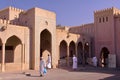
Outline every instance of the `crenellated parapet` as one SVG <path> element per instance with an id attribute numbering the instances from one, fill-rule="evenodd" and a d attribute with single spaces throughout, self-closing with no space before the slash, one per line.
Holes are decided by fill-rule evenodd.
<path id="1" fill-rule="evenodd" d="M 1 12 L 9 10 L 12 11 L 17 12 L 21 13 L 19 12 L 24 12 L 24 10 L 17 8 L 10 6 L 6 8 L 1 10 L 0 11 Z"/>
<path id="2" fill-rule="evenodd" d="M 8 20 L 0 19 L 0 23 L 3 24 L 10 24 L 10 21 Z"/>
<path id="3" fill-rule="evenodd" d="M 8 24 L 13 25 L 18 25 L 20 24 L 14 21 L 2 19 L 0 19 L 0 24 L 6 25 L 10 25 Z"/>
<path id="4" fill-rule="evenodd" d="M 60 26 L 62 27 L 57 27 L 57 30 L 61 32 L 69 32 L 69 27 L 67 26 Z"/>
<path id="5" fill-rule="evenodd" d="M 116 8 L 114 8 L 114 14 L 115 16 L 120 15 L 120 10 Z"/>
<path id="6" fill-rule="evenodd" d="M 94 14 L 99 13 L 103 13 L 107 11 L 108 13 L 108 11 L 112 11 L 114 7 L 110 8 L 108 8 L 100 10 L 98 10 L 94 11 Z"/>
<path id="7" fill-rule="evenodd" d="M 24 10 L 17 8 L 10 6 L 9 9 L 15 12 L 24 12 Z"/>
<path id="8" fill-rule="evenodd" d="M 112 8 L 101 9 L 103 10 L 98 10 L 94 11 L 94 15 L 105 14 L 105 13 L 109 14 L 112 13 L 114 15 L 120 14 L 120 10 L 114 7 L 110 7 Z"/>
<path id="9" fill-rule="evenodd" d="M 7 29 L 7 23 L 8 25 L 10 21 L 8 20 L 0 19 L 0 31 L 3 31 Z"/>
<path id="10" fill-rule="evenodd" d="M 111 8 L 107 8 L 102 10 L 98 10 L 94 11 L 94 23 L 97 23 L 101 25 L 101 24 L 105 24 L 105 23 L 109 25 L 111 21 L 112 23 L 113 19 L 111 18 L 118 17 L 120 14 L 120 10 L 114 7 Z"/>

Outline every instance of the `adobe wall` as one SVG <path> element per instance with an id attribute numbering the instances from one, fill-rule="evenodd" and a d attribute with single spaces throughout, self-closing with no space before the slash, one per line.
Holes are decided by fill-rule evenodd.
<path id="1" fill-rule="evenodd" d="M 69 32 L 69 27 L 68 29 L 64 29 L 68 27 L 66 27 L 62 29 L 58 29 L 57 27 L 56 32 L 56 37 L 57 45 L 59 46 L 61 41 L 65 40 L 67 43 L 69 47 L 69 43 L 72 41 L 74 41 L 76 44 L 80 41 L 82 41 L 82 36 L 78 34 L 72 33 Z"/>
<path id="2" fill-rule="evenodd" d="M 66 41 L 68 47 L 70 45 L 70 41 L 71 43 L 73 41 L 75 44 L 77 46 L 79 42 L 83 42 L 83 38 L 85 38 L 86 42 L 90 42 L 90 38 L 87 36 L 81 34 L 80 36 L 80 34 L 72 33 L 69 32 L 69 28 L 68 27 L 64 27 L 62 28 L 61 26 L 61 29 L 59 28 L 56 29 L 56 36 L 57 46 L 59 49 L 60 44 L 63 40 Z M 59 50 L 60 49 L 56 50 L 59 51 Z M 56 52 L 58 53 L 60 52 Z M 58 55 L 59 55 L 60 54 L 58 54 Z"/>
<path id="3" fill-rule="evenodd" d="M 94 23 L 90 23 L 88 24 L 84 24 L 80 26 L 76 26 L 70 27 L 70 31 L 69 29 L 70 32 L 79 34 L 83 36 L 87 37 L 87 41 L 89 42 L 90 46 L 90 51 L 91 57 L 95 56 L 95 46 L 94 48 L 95 42 L 95 28 Z M 82 39 L 83 39 L 83 38 L 82 37 Z"/>
<path id="4" fill-rule="evenodd" d="M 120 39 L 119 35 L 120 31 L 120 15 L 116 15 L 118 16 L 115 16 L 115 33 L 116 31 L 115 36 L 115 44 L 116 44 L 115 48 L 117 60 L 117 66 L 120 67 Z"/>
<path id="5" fill-rule="evenodd" d="M 53 67 L 56 67 L 56 62 L 53 61 L 56 61 L 56 45 L 55 47 L 56 43 L 56 14 L 53 12 L 45 10 L 38 8 L 34 8 L 27 10 L 27 11 L 22 14 L 21 13 L 20 19 L 20 23 L 21 21 L 22 25 L 26 25 L 30 28 L 30 32 L 31 36 L 30 35 L 31 43 L 30 41 L 31 45 L 31 60 L 32 58 L 31 64 L 31 68 L 34 69 L 39 69 L 40 53 L 40 35 L 42 31 L 46 29 L 47 30 L 50 32 L 52 41 L 51 43 L 52 47 L 51 49 L 52 51 L 52 59 L 53 59 L 52 61 Z M 24 22 L 28 21 L 27 22 L 27 23 Z"/>
<path id="6" fill-rule="evenodd" d="M 56 60 L 57 62 L 56 55 L 57 57 L 56 50 L 56 14 L 53 12 L 45 10 L 39 8 L 35 8 L 35 42 L 39 42 L 37 41 L 39 40 L 40 42 L 40 35 L 42 31 L 46 29 L 50 32 L 51 36 L 51 47 L 52 61 L 52 67 L 55 68 L 57 67 L 57 63 Z M 40 48 L 39 47 L 41 47 L 37 44 L 39 43 L 35 43 L 37 49 L 38 48 L 39 48 L 38 52 L 36 53 L 40 53 Z M 38 60 L 37 62 L 39 62 Z M 37 58 L 37 55 L 36 56 Z M 39 57 L 38 58 L 39 60 Z"/>
<path id="7" fill-rule="evenodd" d="M 19 67 L 22 67 L 20 66 L 21 64 L 21 61 L 22 60 L 18 60 L 22 58 L 20 56 L 22 52 L 21 53 L 22 48 L 21 50 L 21 45 L 24 45 L 25 49 L 24 51 L 25 53 L 25 65 L 24 63 L 25 67 L 24 69 L 29 69 L 29 56 L 28 58 L 29 54 L 29 48 L 30 50 L 29 45 L 30 47 L 29 43 L 30 39 L 29 41 L 29 29 L 27 27 L 23 26 L 20 26 L 8 24 L 4 23 L 8 21 L 3 20 L 5 21 L 1 20 L 0 21 L 0 35 L 1 43 L 5 43 L 5 45 L 7 41 L 10 37 L 14 36 L 18 37 L 21 41 L 21 43 L 17 48 L 16 46 L 15 53 L 16 53 L 15 56 L 15 61 L 16 59 L 15 64 L 16 62 L 20 63 L 20 64 L 20 65 L 15 65 L 14 66 L 10 68 L 9 64 L 6 64 L 6 68 L 9 69 L 7 68 L 8 66 L 11 71 L 13 67 L 17 66 L 16 67 L 16 69 L 14 67 L 15 70 Z M 1 28 L 4 26 L 6 26 L 4 30 Z M 10 42 L 14 44 L 14 41 L 12 41 Z"/>
<path id="8" fill-rule="evenodd" d="M 19 18 L 19 14 L 24 11 L 21 9 L 15 8 L 10 6 L 10 7 L 7 8 L 0 11 L 0 18 L 3 19 L 10 20 L 14 20 L 18 18 Z"/>
<path id="9" fill-rule="evenodd" d="M 114 35 L 115 31 L 114 33 L 114 16 L 113 11 L 114 13 L 114 8 L 108 8 L 110 9 L 106 9 L 97 11 L 94 12 L 94 19 L 95 23 L 94 21 L 95 29 L 95 53 L 98 57 L 99 59 L 100 55 L 100 52 L 103 47 L 107 47 L 110 53 L 115 54 L 115 47 L 114 43 L 115 39 L 114 37 L 115 33 Z"/>
<path id="10" fill-rule="evenodd" d="M 94 32 L 95 34 L 94 29 L 94 23 L 90 23 L 88 24 L 84 24 L 80 26 L 76 26 L 70 27 L 70 30 L 69 31 L 73 33 L 82 34 L 89 35 L 87 36 L 94 37 Z"/>
<path id="11" fill-rule="evenodd" d="M 5 8 L 7 9 L 0 10 L 0 17 L 1 19 L 5 19 L 9 20 L 9 8 Z"/>
<path id="12" fill-rule="evenodd" d="M 93 42 L 92 46 L 96 47 L 95 48 L 95 54 L 99 59 L 100 55 L 100 52 L 103 47 L 107 47 L 111 55 L 112 54 L 116 54 L 117 56 L 118 65 L 120 65 L 119 59 L 120 47 L 118 43 L 120 43 L 119 33 L 119 24 L 120 26 L 119 20 L 120 22 L 119 18 L 120 10 L 117 9 L 113 7 L 112 8 L 108 8 L 103 10 L 99 10 L 94 12 L 94 23 L 86 24 L 79 26 L 75 26 L 68 28 L 68 27 L 56 29 L 56 14 L 53 12 L 46 10 L 38 8 L 32 8 L 26 11 L 12 7 L 10 7 L 0 11 L 0 20 L 0 29 L 1 27 L 1 26 L 5 26 L 7 25 L 3 31 L 0 31 L 0 38 L 3 44 L 4 43 L 5 43 L 7 39 L 13 35 L 15 35 L 26 45 L 25 48 L 25 61 L 27 68 L 26 66 L 27 70 L 30 64 L 30 68 L 35 69 L 39 69 L 40 51 L 40 44 L 41 46 L 40 39 L 41 33 L 45 30 L 46 30 L 50 33 L 51 37 L 51 42 L 52 48 L 51 46 L 52 60 L 52 65 L 54 69 L 58 64 L 59 56 L 59 50 L 60 42 L 64 40 L 67 42 L 67 46 L 69 46 L 70 42 L 73 41 L 77 45 L 78 42 L 83 42 L 84 37 L 91 45 L 91 42 Z M 7 20 L 2 20 L 2 19 L 6 19 Z M 19 53 L 19 50 L 15 51 L 17 52 L 18 51 Z M 29 54 L 31 56 L 29 57 L 28 58 Z M 92 52 L 94 49 L 93 47 L 93 49 Z M 30 58 L 30 62 L 29 59 L 29 58 Z"/>

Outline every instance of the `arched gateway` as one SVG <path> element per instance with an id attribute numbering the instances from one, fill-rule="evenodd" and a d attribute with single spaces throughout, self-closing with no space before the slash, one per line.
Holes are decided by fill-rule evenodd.
<path id="1" fill-rule="evenodd" d="M 77 50 L 78 54 L 77 52 L 78 61 L 78 65 L 82 64 L 82 59 L 83 55 L 82 57 L 83 51 L 83 47 L 82 42 L 79 42 L 77 48 Z"/>
<path id="2" fill-rule="evenodd" d="M 59 54 L 60 52 L 59 57 L 59 66 L 67 66 L 67 45 L 66 41 L 62 40 L 64 41 L 61 41 L 59 49 L 60 49 L 60 51 Z"/>
<path id="3" fill-rule="evenodd" d="M 5 64 L 4 67 L 1 68 L 4 68 L 4 70 L 9 71 L 14 71 L 14 69 L 17 70 L 22 70 L 22 64 L 23 66 L 22 62 L 24 62 L 22 60 L 23 56 L 22 51 L 23 53 L 22 49 L 23 51 L 22 46 L 22 42 L 21 41 L 17 36 L 13 35 L 14 36 L 9 37 L 6 42 L 5 45 L 5 56 L 2 56 L 2 51 L 3 45 L 2 47 L 2 43 L 0 40 L 0 55 L 1 55 L 0 59 L 0 63 L 3 64 L 4 63 Z M 2 57 L 4 57 L 5 58 L 3 62 Z"/>
<path id="4" fill-rule="evenodd" d="M 76 52 L 75 42 L 71 41 L 69 45 L 69 64 L 72 65 L 72 64 L 73 58 L 72 60 L 73 56 L 73 55 L 77 55 Z"/>
<path id="5" fill-rule="evenodd" d="M 21 40 L 17 37 L 16 36 L 12 36 L 9 38 L 8 39 L 5 45 L 5 60 L 6 66 L 6 70 L 17 68 L 18 70 L 22 68 L 21 67 L 22 63 L 21 65 L 22 61 L 21 59 L 22 57 L 22 45 L 20 44 L 22 44 Z M 18 55 L 19 55 L 19 56 L 18 57 Z M 10 67 L 11 67 L 11 68 L 10 69 Z"/>
<path id="6" fill-rule="evenodd" d="M 101 64 L 102 67 L 107 67 L 108 65 L 108 58 L 109 50 L 105 47 L 104 46 L 101 50 L 100 56 Z"/>
<path id="7" fill-rule="evenodd" d="M 45 60 L 47 60 L 48 56 L 48 54 L 52 55 L 51 52 L 52 54 L 51 49 L 51 33 L 46 29 L 42 31 L 40 35 L 40 57 L 44 57 Z"/>

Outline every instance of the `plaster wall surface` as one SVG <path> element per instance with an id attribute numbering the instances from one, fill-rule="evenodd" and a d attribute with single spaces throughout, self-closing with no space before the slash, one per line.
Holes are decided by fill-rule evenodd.
<path id="1" fill-rule="evenodd" d="M 12 38 L 10 41 L 9 38 L 13 37 L 11 36 L 16 36 L 18 40 L 21 44 L 18 45 L 20 46 L 17 46 L 14 52 L 19 54 L 15 54 L 15 62 L 17 62 L 21 64 L 16 64 L 13 66 L 11 65 L 13 64 L 7 64 L 6 67 L 14 67 L 15 69 L 15 66 L 17 70 L 21 69 L 21 67 L 17 67 L 22 64 L 22 59 L 24 62 L 24 69 L 39 69 L 40 56 L 41 48 L 44 48 L 45 46 L 41 44 L 43 38 L 43 40 L 44 42 L 44 37 L 48 39 L 50 43 L 49 49 L 48 50 L 52 57 L 52 67 L 55 68 L 57 67 L 59 63 L 58 63 L 60 56 L 60 45 L 62 41 L 65 41 L 67 45 L 67 53 L 69 56 L 69 50 L 71 42 L 73 42 L 75 45 L 75 51 L 77 55 L 77 47 L 79 42 L 81 42 L 83 44 L 86 42 L 88 42 L 91 49 L 90 48 L 89 52 L 91 55 L 91 51 L 95 57 L 95 54 L 99 60 L 100 56 L 100 53 L 102 48 L 105 47 L 108 49 L 110 54 L 115 54 L 116 56 L 117 62 L 117 66 L 120 66 L 120 49 L 119 51 L 120 45 L 119 47 L 120 40 L 119 36 L 120 30 L 119 28 L 120 24 L 120 10 L 114 7 L 96 11 L 94 11 L 94 22 L 92 23 L 82 25 L 78 26 L 68 27 L 69 26 L 61 27 L 56 27 L 56 13 L 50 11 L 35 7 L 25 11 L 25 10 L 18 9 L 13 7 L 9 7 L 2 10 L 0 10 L 0 45 L 1 47 L 3 43 L 5 44 L 9 39 L 9 44 L 15 45 L 16 44 L 12 42 Z M 21 59 L 19 56 L 16 56 L 20 54 L 21 57 L 22 55 Z M 25 53 L 24 55 L 22 54 L 23 52 Z M 5 69 L 8 70 L 8 68 Z"/>
<path id="2" fill-rule="evenodd" d="M 21 45 L 24 45 L 25 49 L 24 51 L 25 53 L 25 62 L 24 60 L 25 64 L 25 69 L 29 69 L 29 57 L 27 56 L 31 55 L 29 53 L 29 29 L 27 27 L 23 26 L 14 25 L 8 24 L 7 25 L 4 23 L 0 23 L 0 25 L 1 27 L 6 26 L 5 30 L 2 30 L 1 28 L 0 35 L 1 43 L 0 44 L 4 44 L 3 43 L 9 45 L 13 44 L 12 45 L 16 44 L 14 40 L 14 38 L 10 40 L 9 39 L 9 43 L 11 42 L 11 44 L 9 44 L 8 44 L 8 43 L 8 39 L 14 36 L 16 36 L 20 41 L 20 45 L 18 46 L 16 46 L 14 53 L 15 53 L 14 56 L 14 64 L 15 62 L 14 66 L 12 62 L 11 66 L 10 63 L 7 63 L 6 66 L 6 71 L 9 71 L 10 69 L 10 71 L 14 69 L 17 70 L 21 69 L 21 65 L 20 67 L 21 63 L 21 58 L 22 54 L 20 53 L 22 53 L 21 49 L 22 51 L 21 47 L 22 49 Z M 11 52 L 7 52 L 7 51 L 6 49 L 6 53 L 9 53 Z M 11 56 L 8 56 L 8 60 L 10 57 Z M 2 52 L 1 53 L 2 55 Z"/>

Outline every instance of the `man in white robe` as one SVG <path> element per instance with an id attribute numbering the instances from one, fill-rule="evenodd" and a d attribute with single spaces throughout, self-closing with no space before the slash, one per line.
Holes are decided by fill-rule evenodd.
<path id="1" fill-rule="evenodd" d="M 44 74 L 44 68 L 46 67 L 45 60 L 44 62 L 43 57 L 41 57 L 40 60 L 40 76 L 43 76 Z"/>
<path id="2" fill-rule="evenodd" d="M 73 70 L 76 70 L 77 68 L 77 58 L 74 54 L 73 56 Z"/>
<path id="3" fill-rule="evenodd" d="M 92 58 L 93 66 L 97 67 L 97 57 L 94 57 Z"/>
<path id="4" fill-rule="evenodd" d="M 48 69 L 52 68 L 51 67 L 51 56 L 48 54 L 47 66 Z"/>

